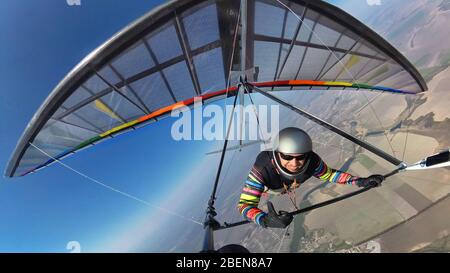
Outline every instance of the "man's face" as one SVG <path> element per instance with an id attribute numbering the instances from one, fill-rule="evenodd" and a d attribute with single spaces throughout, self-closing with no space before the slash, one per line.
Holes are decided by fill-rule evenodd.
<path id="1" fill-rule="evenodd" d="M 302 154 L 286 154 L 278 153 L 281 165 L 290 172 L 295 173 L 299 171 L 303 166 L 305 163 L 306 157 Z"/>

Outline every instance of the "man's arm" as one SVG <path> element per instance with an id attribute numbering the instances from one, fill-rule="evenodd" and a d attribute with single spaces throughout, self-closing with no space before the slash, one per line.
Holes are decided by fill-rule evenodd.
<path id="1" fill-rule="evenodd" d="M 354 176 L 348 173 L 333 169 L 327 166 L 327 165 L 318 155 L 317 157 L 316 164 L 313 175 L 314 176 L 324 181 L 328 181 L 333 183 L 342 184 L 347 184 L 356 185 L 358 180 L 360 179 L 360 177 Z"/>
<path id="2" fill-rule="evenodd" d="M 264 191 L 263 177 L 257 169 L 253 167 L 248 176 L 245 182 L 240 198 L 238 206 L 239 211 L 242 216 L 246 219 L 254 222 L 259 225 L 262 225 L 261 219 L 266 213 L 259 209 L 258 206 L 261 196 Z"/>

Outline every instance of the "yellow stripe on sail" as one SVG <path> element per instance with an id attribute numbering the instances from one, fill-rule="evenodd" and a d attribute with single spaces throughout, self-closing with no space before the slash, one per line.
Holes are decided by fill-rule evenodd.
<path id="1" fill-rule="evenodd" d="M 361 57 L 357 55 L 351 55 L 351 56 L 348 61 L 347 61 L 345 65 L 345 69 L 342 69 L 337 78 L 340 78 L 341 74 L 345 72 L 346 73 L 350 73 L 349 70 L 356 64 L 361 60 Z M 353 75 L 347 75 L 349 76 L 353 78 Z"/>
<path id="2" fill-rule="evenodd" d="M 325 84 L 327 85 L 340 86 L 351 87 L 352 85 L 352 83 L 344 82 L 327 81 L 326 81 Z"/>
<path id="3" fill-rule="evenodd" d="M 100 137 L 104 137 L 106 136 L 114 133 L 125 128 L 126 128 L 130 127 L 138 123 L 138 120 L 134 120 L 129 122 L 116 127 L 109 130 L 101 134 L 100 133 Z"/>
<path id="4" fill-rule="evenodd" d="M 96 109 L 104 113 L 112 118 L 113 118 L 119 121 L 122 121 L 108 106 L 98 99 L 94 101 Z"/>

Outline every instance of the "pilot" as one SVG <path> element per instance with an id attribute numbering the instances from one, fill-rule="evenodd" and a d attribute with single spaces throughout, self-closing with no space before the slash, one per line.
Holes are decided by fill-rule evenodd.
<path id="1" fill-rule="evenodd" d="M 334 183 L 341 184 L 355 185 L 359 187 L 379 187 L 384 179 L 383 175 L 372 175 L 366 178 L 357 177 L 345 172 L 330 168 L 317 154 L 313 152 L 312 141 L 309 135 L 305 131 L 291 126 L 280 131 L 277 137 L 273 150 L 260 152 L 243 186 L 238 206 L 240 214 L 245 218 L 263 227 L 280 228 L 286 228 L 291 222 L 294 216 L 284 211 L 276 212 L 271 202 L 267 202 L 268 213 L 257 208 L 262 194 L 268 190 L 282 194 L 290 192 L 299 186 L 313 176 L 322 180 Z"/>

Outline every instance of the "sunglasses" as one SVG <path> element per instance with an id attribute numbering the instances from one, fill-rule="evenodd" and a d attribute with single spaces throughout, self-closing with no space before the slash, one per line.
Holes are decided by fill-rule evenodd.
<path id="1" fill-rule="evenodd" d="M 297 161 L 303 160 L 307 158 L 308 154 L 304 154 L 296 156 L 288 155 L 281 153 L 279 153 L 280 157 L 285 160 L 289 161 L 293 159 L 299 160 Z"/>

